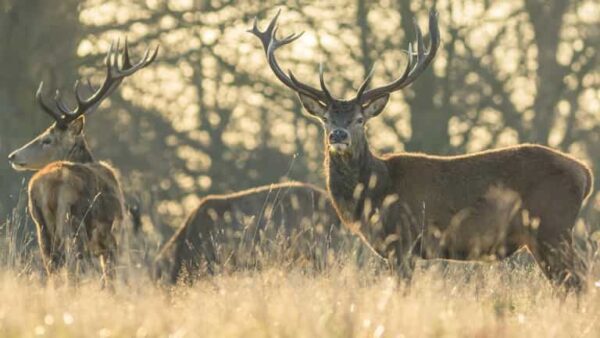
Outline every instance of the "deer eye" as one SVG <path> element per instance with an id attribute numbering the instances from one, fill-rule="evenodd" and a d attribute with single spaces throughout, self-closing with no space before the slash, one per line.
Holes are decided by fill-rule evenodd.
<path id="1" fill-rule="evenodd" d="M 320 119 L 324 122 L 322 123 L 327 123 L 328 122 L 328 118 L 324 116 Z"/>
<path id="2" fill-rule="evenodd" d="M 49 145 L 53 142 L 52 141 L 51 139 L 43 139 L 41 142 L 42 145 L 45 146 Z"/>
<path id="3" fill-rule="evenodd" d="M 364 118 L 362 117 L 360 117 L 356 119 L 356 123 L 359 124 L 363 124 L 364 122 Z"/>

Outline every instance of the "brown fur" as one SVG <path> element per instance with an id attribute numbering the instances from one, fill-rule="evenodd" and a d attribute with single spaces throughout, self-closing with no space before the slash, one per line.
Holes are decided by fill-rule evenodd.
<path id="1" fill-rule="evenodd" d="M 528 246 L 549 278 L 558 282 L 568 279 L 570 284 L 576 286 L 581 282 L 575 270 L 574 256 L 571 245 L 571 230 L 583 202 L 590 193 L 592 182 L 591 172 L 584 164 L 567 155 L 543 146 L 535 145 L 524 145 L 460 156 L 447 157 L 405 153 L 377 157 L 371 153 L 365 143 L 365 151 L 349 154 L 328 153 L 326 165 L 328 169 L 328 185 L 335 205 L 344 222 L 359 230 L 381 255 L 398 260 L 399 264 L 407 263 L 405 258 L 415 255 L 426 258 L 479 259 L 484 256 L 493 255 L 501 258 L 510 255 L 523 246 Z M 445 240 L 441 244 L 421 240 L 425 234 L 438 231 Z M 523 212 L 538 220 L 539 224 L 534 228 L 523 222 Z M 427 246 L 444 246 L 439 256 L 427 257 L 433 251 Z M 498 185 L 506 188 L 506 201 L 492 189 Z M 388 196 L 394 196 L 394 202 L 386 206 L 382 203 Z M 402 223 L 403 213 L 412 215 L 412 220 Z M 357 192 L 351 187 L 365 187 Z M 521 212 L 514 212 L 517 203 Z M 371 221 L 377 213 L 377 222 Z"/>
<path id="2" fill-rule="evenodd" d="M 52 273 L 63 264 L 67 254 L 71 254 L 80 259 L 91 255 L 99 257 L 107 278 L 111 278 L 113 274 L 112 266 L 116 253 L 116 243 L 113 230 L 123 219 L 123 197 L 116 173 L 110 166 L 103 162 L 93 163 L 77 163 L 60 161 L 52 163 L 34 175 L 29 184 L 29 202 L 32 215 L 38 229 L 38 237 L 43 259 L 48 273 Z"/>
<path id="3" fill-rule="evenodd" d="M 307 93 L 299 92 L 299 97 L 306 111 L 322 122 L 325 130 L 326 159 L 325 163 L 328 185 L 335 207 L 345 224 L 355 231 L 383 256 L 394 260 L 404 273 L 410 274 L 413 264 L 413 255 L 428 258 L 427 253 L 440 252 L 443 258 L 466 259 L 491 255 L 502 257 L 509 255 L 523 245 L 528 246 L 549 278 L 559 283 L 565 282 L 577 288 L 581 281 L 576 270 L 579 266 L 571 244 L 571 230 L 584 200 L 589 196 L 593 182 L 591 171 L 584 164 L 565 154 L 544 146 L 527 144 L 466 155 L 445 157 L 414 153 L 389 154 L 381 157 L 373 155 L 366 140 L 365 123 L 382 112 L 389 98 L 389 93 L 362 104 L 360 96 L 350 100 L 331 99 L 327 102 L 321 102 Z M 512 215 L 506 211 L 501 199 L 490 198 L 489 192 L 496 186 L 503 187 L 522 202 L 522 210 Z M 432 233 L 444 233 L 459 217 L 464 225 L 451 226 L 445 243 L 431 243 Z M 539 227 L 533 228 L 519 220 L 525 211 L 532 218 L 539 219 Z M 481 234 L 495 232 L 496 239 L 484 241 Z M 497 230 L 462 230 L 491 227 Z M 474 240 L 480 243 L 473 247 Z"/>
<path id="4" fill-rule="evenodd" d="M 451 218 L 449 225 L 442 233 L 440 244 L 441 250 L 452 251 L 438 254 L 444 257 L 465 257 L 469 259 L 480 259 L 486 256 L 492 259 L 498 256 L 503 257 L 507 255 L 504 253 L 508 226 L 522 206 L 522 201 L 518 193 L 500 186 L 492 186 L 473 206 L 462 209 Z M 427 256 L 438 257 L 434 253 Z M 483 223 L 486 227 L 480 227 Z"/>
<path id="5" fill-rule="evenodd" d="M 571 243 L 571 230 L 583 202 L 590 193 L 593 181 L 591 172 L 584 164 L 560 152 L 538 145 L 524 145 L 460 156 L 446 157 L 412 153 L 392 154 L 380 157 L 371 154 L 366 137 L 365 123 L 383 112 L 391 93 L 410 85 L 430 65 L 440 44 L 436 10 L 432 9 L 429 15 L 430 45 L 425 47 L 418 24 L 416 56 L 411 52 L 410 59 L 401 75 L 389 84 L 368 90 L 372 71 L 360 86 L 355 97 L 349 100 L 334 98 L 326 87 L 322 67 L 320 71 L 320 90 L 301 82 L 282 70 L 275 57 L 275 50 L 296 40 L 301 35 L 291 35 L 279 41 L 274 41 L 279 11 L 264 31 L 258 30 L 257 19 L 249 31 L 261 40 L 269 65 L 279 80 L 297 93 L 305 110 L 322 123 L 325 130 L 327 184 L 337 211 L 344 223 L 383 256 L 390 258 L 407 274 L 413 269 L 413 256 L 468 259 L 490 254 L 503 257 L 516 251 L 520 246 L 528 245 L 548 277 L 557 282 L 567 281 L 574 286 L 581 284 L 576 269 L 575 255 Z M 534 228 L 525 218 L 538 220 Z M 495 187 L 502 187 L 499 193 Z"/>
<path id="6" fill-rule="evenodd" d="M 332 253 L 338 249 L 341 241 L 345 234 L 326 192 L 311 185 L 300 183 L 282 183 L 243 191 L 226 195 L 211 195 L 204 198 L 173 237 L 165 244 L 157 257 L 155 265 L 157 277 L 173 283 L 183 276 L 184 271 L 192 276 L 199 275 L 201 266 L 212 272 L 234 267 L 258 267 L 262 259 L 279 260 L 283 263 L 322 265 Z"/>
<path id="7" fill-rule="evenodd" d="M 37 226 L 39 243 L 47 272 L 50 274 L 72 256 L 77 257 L 77 264 L 83 256 L 93 255 L 99 257 L 105 284 L 113 277 L 113 262 L 115 258 L 116 242 L 112 231 L 115 226 L 123 220 L 124 206 L 124 198 L 115 171 L 105 163 L 95 161 L 87 146 L 83 131 L 85 124 L 85 115 L 95 111 L 102 102 L 122 83 L 125 78 L 146 67 L 154 61 L 158 52 L 158 47 L 153 51 L 147 50 L 142 59 L 136 63 L 132 63 L 128 50 L 127 39 L 122 47 L 118 39 L 111 44 L 105 59 L 106 73 L 103 83 L 97 89 L 88 82 L 87 88 L 81 87 L 79 82 L 75 84 L 76 107 L 72 108 L 61 98 L 61 94 L 57 89 L 52 106 L 47 104 L 43 96 L 43 81 L 39 86 L 35 96 L 38 103 L 44 112 L 53 118 L 55 122 L 45 131 L 28 143 L 10 154 L 8 159 L 15 170 L 28 170 L 39 171 L 29 183 L 29 195 L 30 211 Z"/>
<path id="8" fill-rule="evenodd" d="M 124 218 L 124 199 L 116 171 L 106 163 L 95 161 L 87 146 L 83 132 L 84 118 L 79 118 L 64 129 L 54 125 L 31 142 L 13 153 L 11 160 L 16 169 L 38 170 L 29 183 L 29 208 L 33 219 L 37 227 L 38 241 L 46 271 L 51 274 L 66 263 L 71 273 L 82 262 L 89 263 L 92 256 L 99 257 L 105 285 L 114 277 L 113 265 L 116 254 L 116 243 L 114 232 Z"/>

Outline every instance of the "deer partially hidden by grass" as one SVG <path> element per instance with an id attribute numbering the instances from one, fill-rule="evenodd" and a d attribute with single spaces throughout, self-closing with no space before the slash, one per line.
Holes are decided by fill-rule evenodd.
<path id="1" fill-rule="evenodd" d="M 204 197 L 194 211 L 188 216 L 183 225 L 162 248 L 155 261 L 155 277 L 170 284 L 182 280 L 189 282 L 205 273 L 214 273 L 239 268 L 257 268 L 264 264 L 274 263 L 298 266 L 305 265 L 318 269 L 326 266 L 345 243 L 351 246 L 349 233 L 345 231 L 326 192 L 309 184 L 290 182 L 261 187 L 224 195 L 211 195 Z"/>
<path id="2" fill-rule="evenodd" d="M 440 44 L 437 14 L 433 9 L 429 14 L 430 46 L 426 49 L 420 29 L 416 23 L 416 52 L 409 44 L 407 65 L 399 79 L 377 88 L 367 90 L 372 73 L 363 82 L 354 98 L 347 100 L 333 98 L 326 86 L 320 67 L 320 90 L 301 82 L 290 72 L 286 74 L 280 67 L 274 54 L 277 49 L 296 40 L 301 34 L 293 34 L 281 39 L 276 38 L 277 14 L 265 31 L 258 30 L 256 21 L 250 31 L 261 40 L 269 65 L 279 80 L 297 93 L 306 111 L 321 122 L 325 131 L 327 185 L 337 211 L 345 224 L 358 234 L 381 255 L 393 261 L 403 271 L 410 273 L 414 264 L 414 257 L 431 258 L 476 259 L 492 256 L 500 259 L 527 245 L 548 278 L 557 283 L 576 288 L 582 285 L 571 240 L 571 231 L 583 202 L 590 193 L 593 179 L 590 171 L 584 164 L 565 154 L 541 145 L 523 145 L 459 156 L 446 157 L 415 153 L 389 154 L 381 157 L 373 154 L 367 142 L 365 123 L 382 112 L 392 92 L 406 87 L 416 80 L 432 61 Z"/>
<path id="3" fill-rule="evenodd" d="M 55 122 L 45 131 L 21 148 L 10 154 L 9 161 L 15 170 L 30 170 L 38 172 L 30 179 L 28 190 L 30 213 L 37 226 L 37 236 L 45 269 L 50 276 L 68 261 L 73 263 L 68 265 L 70 272 L 83 259 L 88 259 L 94 256 L 99 258 L 105 286 L 113 278 L 116 243 L 113 233 L 124 218 L 124 199 L 116 171 L 109 164 L 95 160 L 87 144 L 84 133 L 85 115 L 92 112 L 120 85 L 124 78 L 149 65 L 156 57 L 158 48 L 151 53 L 148 49 L 142 60 L 135 64 L 130 63 L 127 41 L 121 50 L 118 42 L 111 45 L 105 60 L 106 68 L 106 75 L 101 87 L 96 90 L 90 85 L 89 91 L 93 92 L 89 97 L 84 98 L 78 81 L 75 86 L 76 107 L 72 109 L 62 100 L 57 90 L 53 105 L 46 104 L 42 96 L 42 82 L 36 94 L 36 98 L 43 111 L 51 116 Z"/>

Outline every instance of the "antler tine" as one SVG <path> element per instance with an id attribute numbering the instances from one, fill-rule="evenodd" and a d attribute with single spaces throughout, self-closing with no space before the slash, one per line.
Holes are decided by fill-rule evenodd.
<path id="1" fill-rule="evenodd" d="M 437 51 L 439 44 L 439 30 L 437 24 L 437 12 L 433 11 L 430 14 L 430 47 L 426 53 L 425 50 L 421 31 L 415 20 L 415 23 L 417 35 L 417 62 L 405 81 L 407 83 L 401 88 L 405 87 L 411 83 L 426 69 L 433 59 Z M 432 20 L 434 24 L 432 28 Z"/>
<path id="2" fill-rule="evenodd" d="M 119 63 L 118 61 L 120 50 L 120 38 L 116 38 L 118 39 L 112 41 L 107 54 L 107 59 L 105 62 L 107 69 L 106 80 L 116 75 L 119 67 Z"/>
<path id="3" fill-rule="evenodd" d="M 363 93 L 369 85 L 374 73 L 375 67 L 375 65 L 374 64 L 371 68 L 371 69 L 360 86 L 357 92 L 356 98 L 360 98 L 363 94 Z"/>
<path id="4" fill-rule="evenodd" d="M 48 106 L 44 101 L 42 92 L 43 90 L 43 81 L 41 81 L 36 92 L 35 96 L 36 100 L 42 109 L 55 120 L 58 125 L 63 126 L 64 126 L 64 117 L 63 115 L 58 113 L 54 110 L 49 107 Z"/>
<path id="5" fill-rule="evenodd" d="M 276 37 L 278 28 L 277 23 L 281 10 L 278 10 L 276 14 L 270 22 L 266 29 L 262 32 L 258 27 L 258 18 L 254 19 L 252 28 L 247 31 L 258 37 L 261 42 L 270 67 L 278 79 L 288 87 L 297 92 L 303 93 L 313 97 L 321 101 L 326 102 L 330 101 L 330 96 L 323 91 L 312 87 L 300 81 L 294 76 L 292 72 L 288 70 L 288 75 L 283 71 L 276 60 L 275 53 L 277 49 L 294 41 L 301 37 L 303 33 L 292 34 L 280 39 Z"/>
<path id="6" fill-rule="evenodd" d="M 62 93 L 57 89 L 55 93 L 54 100 L 56 106 L 58 110 L 59 110 L 62 112 L 66 112 L 70 111 L 70 109 L 67 105 L 62 99 Z"/>
<path id="7" fill-rule="evenodd" d="M 90 78 L 87 78 L 87 84 L 89 88 L 92 92 L 96 90 L 96 89 L 92 84 Z"/>
<path id="8" fill-rule="evenodd" d="M 85 85 L 83 93 L 80 89 L 80 81 L 76 81 L 74 85 L 73 90 L 77 95 L 85 95 L 83 94 L 86 90 L 90 96 L 91 95 L 98 89 L 92 85 L 91 80 L 88 76 L 85 81 Z"/>
<path id="9" fill-rule="evenodd" d="M 81 88 L 81 82 L 76 80 L 74 90 L 76 97 L 77 102 L 83 102 L 86 100 L 83 95 L 86 95 L 90 97 L 99 90 L 91 84 L 91 80 L 87 77 L 87 82 L 84 87 L 88 94 L 83 94 Z M 86 109 L 85 114 L 89 114 L 95 111 L 102 101 L 101 99 L 98 103 L 92 105 Z M 111 90 L 110 88 L 106 95 L 106 96 L 110 95 L 114 89 L 119 86 L 113 85 Z"/>
<path id="10" fill-rule="evenodd" d="M 408 54 L 408 63 L 402 75 L 394 81 L 388 84 L 365 92 L 361 95 L 357 95 L 357 99 L 363 102 L 367 102 L 405 87 L 409 85 L 417 79 L 420 75 L 429 65 L 435 56 L 440 43 L 440 37 L 437 19 L 439 13 L 434 9 L 430 9 L 429 16 L 430 46 L 426 52 L 425 49 L 422 33 L 416 21 L 414 23 L 415 25 L 417 49 L 416 62 L 413 62 L 413 53 L 412 44 L 409 43 Z"/>
<path id="11" fill-rule="evenodd" d="M 277 70 L 281 70 L 278 64 L 274 54 L 277 49 L 294 41 L 302 36 L 305 32 L 301 32 L 297 34 L 291 34 L 281 39 L 277 39 L 276 36 L 278 30 L 278 26 L 275 26 L 272 35 L 272 39 L 268 47 L 267 56 L 269 64 L 280 80 L 286 84 L 285 73 L 281 72 L 284 78 L 279 77 Z M 298 80 L 294 75 L 292 71 L 288 69 L 288 77 L 291 82 L 292 86 L 287 86 L 294 90 L 305 93 L 318 99 L 324 102 L 327 102 L 333 98 L 324 90 L 318 90 Z"/>
<path id="12" fill-rule="evenodd" d="M 132 66 L 130 60 L 128 49 L 128 41 L 127 37 L 125 37 L 124 46 L 124 48 L 122 60 L 122 66 L 125 68 L 129 68 Z"/>
<path id="13" fill-rule="evenodd" d="M 418 59 L 421 59 L 424 55 L 425 54 L 424 47 L 423 36 L 420 28 L 416 19 L 417 18 L 413 18 L 413 24 L 415 28 L 416 39 L 417 41 L 417 47 Z"/>
<path id="14" fill-rule="evenodd" d="M 146 66 L 150 64 L 155 61 L 156 58 L 158 54 L 160 47 L 160 46 L 158 43 L 157 45 L 153 52 L 150 56 L 146 61 Z"/>
<path id="15" fill-rule="evenodd" d="M 87 77 L 85 83 L 82 90 L 81 81 L 79 80 L 75 81 L 73 88 L 74 94 L 75 92 L 77 102 L 81 102 L 85 101 L 85 97 L 83 96 L 91 96 L 92 94 L 98 90 L 98 89 L 93 86 L 89 77 Z M 71 109 L 67 109 L 68 112 Z"/>
<path id="16" fill-rule="evenodd" d="M 324 64 L 320 63 L 319 70 L 319 77 L 321 89 L 326 96 L 328 100 L 333 100 L 333 98 L 330 93 L 326 86 L 326 84 L 324 78 L 324 70 L 323 65 Z"/>
<path id="17" fill-rule="evenodd" d="M 94 111 L 106 97 L 107 97 L 120 85 L 124 78 L 131 75 L 152 63 L 155 59 L 159 50 L 159 45 L 152 51 L 147 48 L 142 59 L 137 63 L 132 65 L 129 54 L 127 38 L 125 40 L 122 51 L 121 48 L 120 38 L 110 44 L 105 60 L 106 73 L 105 78 L 101 86 L 97 89 L 94 88 L 89 80 L 87 84 L 89 90 L 92 94 L 85 98 L 81 91 L 81 81 L 76 81 L 74 87 L 75 97 L 77 104 L 76 108 L 70 109 L 62 99 L 60 91 L 57 91 L 54 99 L 57 111 L 52 109 L 46 105 L 42 97 L 42 89 L 43 83 L 41 83 L 36 94 L 37 100 L 46 113 L 50 114 L 57 122 L 61 127 L 65 127 L 70 122 L 87 113 Z"/>
<path id="18" fill-rule="evenodd" d="M 256 16 L 253 21 L 253 27 L 246 31 L 253 34 L 259 38 L 263 46 L 265 54 L 268 54 L 269 45 L 270 45 L 277 22 L 278 18 L 281 13 L 281 9 L 279 9 L 265 30 L 261 32 L 258 27 L 258 19 Z"/>
<path id="19" fill-rule="evenodd" d="M 104 66 L 105 64 L 107 74 L 108 74 L 111 68 L 111 64 L 114 62 L 112 61 L 113 55 L 113 51 L 115 42 L 113 39 L 110 44 L 106 55 L 104 59 Z"/>
<path id="20" fill-rule="evenodd" d="M 280 27 L 276 26 L 273 31 L 272 39 L 269 45 L 269 51 L 272 47 L 273 51 L 284 45 L 288 44 L 294 41 L 300 37 L 304 34 L 304 31 L 303 31 L 299 33 L 292 33 L 287 36 L 283 38 L 279 39 L 276 36 L 279 28 Z"/>
<path id="21" fill-rule="evenodd" d="M 77 103 L 83 102 L 85 99 L 81 93 L 80 90 L 80 82 L 81 81 L 77 80 L 74 85 L 74 90 L 76 98 Z M 90 92 L 93 93 L 94 91 Z"/>
<path id="22" fill-rule="evenodd" d="M 159 50 L 159 46 L 157 46 L 151 53 L 151 49 L 146 49 L 143 56 L 138 63 L 132 65 L 130 61 L 127 43 L 126 40 L 122 54 L 122 58 L 121 67 L 119 68 L 117 63 L 115 64 L 120 77 L 128 76 L 147 66 L 152 63 L 155 59 L 157 55 Z"/>

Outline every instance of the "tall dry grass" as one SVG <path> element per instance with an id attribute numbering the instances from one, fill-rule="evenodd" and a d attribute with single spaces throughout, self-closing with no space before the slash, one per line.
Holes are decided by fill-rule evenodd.
<path id="1" fill-rule="evenodd" d="M 0 273 L 0 336 L 9 337 L 49 336 L 76 337 L 90 336 L 143 337 L 163 336 L 184 337 L 413 337 L 598 337 L 600 333 L 600 296 L 596 290 L 579 296 L 558 297 L 537 270 L 516 268 L 504 271 L 495 267 L 485 269 L 476 279 L 468 279 L 461 273 L 442 274 L 434 269 L 418 272 L 410 288 L 388 274 L 373 274 L 347 265 L 324 274 L 314 275 L 296 271 L 272 269 L 211 277 L 196 283 L 193 287 L 181 286 L 170 289 L 155 287 L 148 279 L 141 277 L 117 285 L 114 293 L 101 290 L 96 280 L 91 279 L 74 288 L 63 285 L 45 285 L 30 275 L 18 276 L 13 270 Z"/>
<path id="2" fill-rule="evenodd" d="M 600 337 L 600 292 L 592 287 L 585 294 L 564 296 L 551 287 L 536 266 L 522 258 L 503 263 L 487 264 L 470 264 L 422 261 L 409 286 L 373 261 L 361 262 L 360 267 L 352 257 L 333 265 L 322 271 L 264 264 L 262 269 L 233 272 L 204 278 L 192 285 L 169 287 L 153 284 L 147 272 L 147 257 L 153 255 L 153 245 L 138 245 L 136 251 L 121 261 L 119 268 L 120 277 L 113 291 L 102 290 L 97 273 L 88 273 L 75 287 L 59 276 L 50 280 L 41 277 L 37 249 L 27 250 L 26 236 L 16 235 L 27 223 L 21 208 L 4 224 L 5 234 L 0 251 L 0 337 L 94 337 L 422 337 Z"/>

